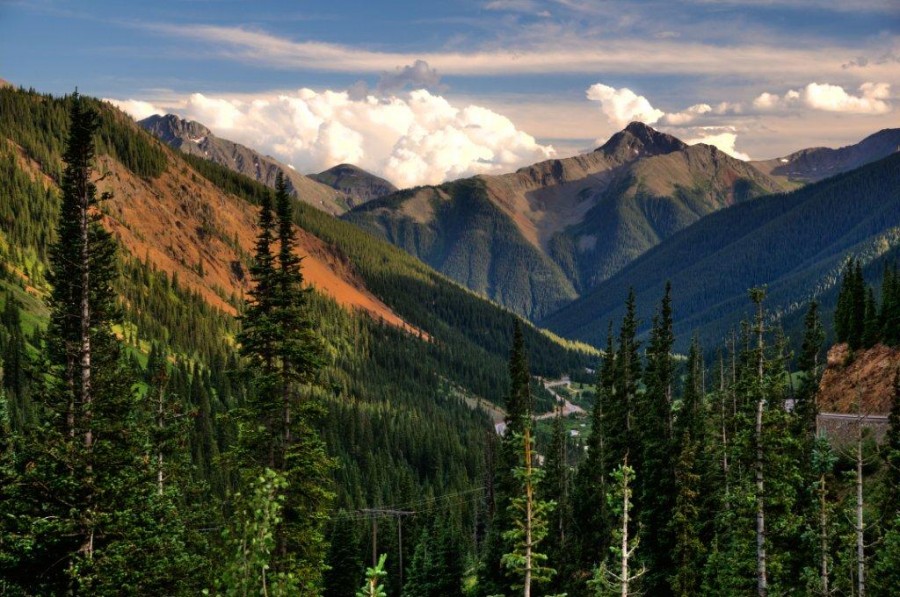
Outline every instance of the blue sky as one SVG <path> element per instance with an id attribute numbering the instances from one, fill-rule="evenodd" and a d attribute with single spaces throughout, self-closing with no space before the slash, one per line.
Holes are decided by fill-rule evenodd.
<path id="1" fill-rule="evenodd" d="M 851 3 L 811 0 L 691 0 L 684 2 L 645 0 L 464 0 L 449 2 L 171 0 L 152 2 L 25 0 L 0 2 L 0 78 L 43 91 L 66 94 L 77 86 L 83 93 L 120 101 L 135 117 L 169 110 L 208 124 L 216 133 L 256 147 L 308 172 L 352 160 L 401 184 L 432 182 L 478 172 L 508 171 L 532 161 L 589 150 L 634 118 L 688 140 L 713 143 L 739 157 L 769 158 L 808 146 L 850 144 L 879 129 L 900 124 L 896 108 L 900 83 L 900 9 L 894 0 L 861 0 Z"/>

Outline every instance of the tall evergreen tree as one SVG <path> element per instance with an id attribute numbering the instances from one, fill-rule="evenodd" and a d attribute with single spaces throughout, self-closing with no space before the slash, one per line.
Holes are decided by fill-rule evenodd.
<path id="1" fill-rule="evenodd" d="M 866 288 L 863 327 L 861 346 L 864 348 L 870 348 L 881 341 L 881 325 L 879 319 L 879 312 L 875 297 L 873 287 Z"/>
<path id="2" fill-rule="evenodd" d="M 591 570 L 599 564 L 598 553 L 603 553 L 609 541 L 609 529 L 607 525 L 606 488 L 610 464 L 607 458 L 606 434 L 612 431 L 608 426 L 609 407 L 612 399 L 615 369 L 615 348 L 612 323 L 610 321 L 606 346 L 597 374 L 594 405 L 591 411 L 591 428 L 586 447 L 586 454 L 576 471 L 573 502 L 573 519 L 579 522 L 573 526 L 574 540 L 578 550 L 578 563 L 581 570 Z"/>
<path id="3" fill-rule="evenodd" d="M 668 579 L 672 572 L 671 560 L 674 543 L 669 523 L 675 504 L 675 463 L 671 457 L 675 445 L 673 438 L 672 409 L 674 378 L 673 350 L 674 340 L 671 298 L 671 285 L 667 283 L 665 294 L 655 317 L 647 352 L 647 366 L 644 374 L 645 392 L 636 398 L 636 430 L 640 437 L 642 475 L 639 484 L 639 518 L 643 556 L 648 572 L 642 583 L 648 592 L 660 596 L 671 594 Z"/>
<path id="4" fill-rule="evenodd" d="M 675 449 L 677 456 L 674 471 L 674 501 L 667 526 L 673 537 L 672 555 L 673 565 L 669 578 L 672 593 L 679 596 L 695 595 L 699 592 L 702 567 L 706 550 L 704 543 L 707 535 L 701 514 L 713 510 L 715 505 L 709 494 L 712 488 L 707 485 L 709 477 L 702 385 L 703 366 L 699 343 L 696 338 L 692 342 L 687 365 L 687 373 L 679 411 L 675 424 Z"/>
<path id="5" fill-rule="evenodd" d="M 626 301 L 626 310 L 620 331 L 613 378 L 613 394 L 604 415 L 604 434 L 606 438 L 606 461 L 616 468 L 628 454 L 629 464 L 635 472 L 635 476 L 640 475 L 640 461 L 642 454 L 640 438 L 637 432 L 637 422 L 636 411 L 638 391 L 641 375 L 640 343 L 637 339 L 638 321 L 636 311 L 636 297 L 632 288 Z"/>
<path id="6" fill-rule="evenodd" d="M 544 474 L 539 493 L 542 500 L 555 503 L 556 507 L 547 514 L 547 533 L 544 550 L 558 572 L 549 583 L 547 590 L 553 593 L 562 593 L 565 581 L 573 570 L 570 554 L 571 538 L 570 469 L 568 464 L 566 436 L 563 427 L 562 409 L 558 408 L 552 424 L 551 439 L 547 449 L 543 468 Z"/>
<path id="7" fill-rule="evenodd" d="M 882 450 L 882 465 L 883 469 L 880 485 L 880 497 L 878 504 L 883 523 L 880 541 L 875 550 L 870 586 L 873 594 L 887 596 L 892 594 L 900 584 L 900 508 L 900 369 L 895 374 L 892 406 L 889 416 L 889 426 Z"/>
<path id="8" fill-rule="evenodd" d="M 818 413 L 816 401 L 816 394 L 818 390 L 821 372 L 821 354 L 822 346 L 825 336 L 824 329 L 820 319 L 818 303 L 814 301 L 809 306 L 804 321 L 804 335 L 800 353 L 797 364 L 801 375 L 798 388 L 794 400 L 794 410 L 799 427 L 797 436 L 809 438 L 806 442 L 807 448 L 816 430 L 816 417 Z"/>
<path id="9" fill-rule="evenodd" d="M 534 466 L 533 441 L 530 422 L 522 433 L 515 436 L 522 443 L 521 464 L 515 468 L 514 475 L 520 486 L 520 491 L 511 501 L 509 508 L 514 524 L 512 528 L 504 533 L 504 539 L 511 543 L 512 550 L 503 556 L 502 563 L 513 572 L 515 578 L 513 588 L 522 589 L 524 597 L 531 597 L 533 585 L 550 580 L 557 571 L 545 565 L 548 556 L 537 549 L 547 534 L 547 515 L 555 508 L 555 503 L 539 499 L 537 489 L 543 477 L 543 470 Z"/>
<path id="10" fill-rule="evenodd" d="M 296 249 L 291 201 L 283 176 L 276 183 L 275 198 L 277 221 L 273 218 L 270 200 L 264 196 L 261 207 L 255 261 L 251 274 L 254 282 L 253 301 L 244 318 L 241 351 L 250 364 L 255 386 L 241 425 L 248 473 L 255 476 L 261 468 L 268 467 L 282 475 L 286 483 L 284 491 L 276 487 L 277 498 L 283 501 L 283 512 L 273 530 L 275 541 L 271 565 L 273 573 L 295 577 L 299 592 L 311 595 L 321 593 L 322 565 L 328 548 L 324 535 L 325 512 L 333 496 L 329 488 L 331 464 L 313 421 L 321 409 L 313 397 L 317 395 L 310 387 L 320 363 L 319 345 L 309 317 L 305 288 Z M 276 235 L 279 248 L 277 256 L 272 253 Z"/>
<path id="11" fill-rule="evenodd" d="M 143 559 L 152 549 L 146 539 L 168 524 L 170 511 L 159 518 L 138 515 L 155 493 L 152 471 L 144 457 L 148 443 L 149 415 L 133 389 L 133 367 L 122 355 L 112 327 L 122 319 L 112 287 L 117 276 L 116 244 L 99 223 L 98 199 L 94 176 L 94 136 L 98 128 L 98 115 L 77 93 L 70 101 L 70 127 L 65 153 L 66 168 L 62 178 L 62 196 L 56 240 L 50 252 L 53 288 L 50 299 L 51 315 L 47 336 L 46 386 L 41 393 L 37 425 L 25 431 L 18 458 L 18 481 L 5 497 L 3 525 L 15 535 L 28 538 L 18 546 L 23 548 L 0 565 L 13 565 L 9 577 L 27 593 L 112 594 L 121 591 L 141 593 L 159 585 L 162 576 L 174 572 L 162 561 L 149 569 Z"/>
<path id="12" fill-rule="evenodd" d="M 494 481 L 494 514 L 484 544 L 479 566 L 478 594 L 484 596 L 506 594 L 513 581 L 501 560 L 511 547 L 504 535 L 514 527 L 510 509 L 513 499 L 518 493 L 518 483 L 513 473 L 520 461 L 520 443 L 516 438 L 532 425 L 533 401 L 530 388 L 530 375 L 524 337 L 520 323 L 516 319 L 513 332 L 513 342 L 510 353 L 509 364 L 510 385 L 505 404 L 506 408 L 505 428 L 500 446 Z"/>

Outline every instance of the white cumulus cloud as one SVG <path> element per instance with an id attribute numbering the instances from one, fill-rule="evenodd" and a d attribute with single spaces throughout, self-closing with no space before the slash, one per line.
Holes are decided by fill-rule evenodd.
<path id="1" fill-rule="evenodd" d="M 105 99 L 104 101 L 111 103 L 120 109 L 126 112 L 138 121 L 149 117 L 153 115 L 161 115 L 165 113 L 148 102 L 137 100 L 126 100 L 122 101 L 113 99 Z"/>
<path id="2" fill-rule="evenodd" d="M 862 114 L 884 114 L 891 111 L 892 105 L 886 100 L 890 99 L 890 84 L 869 82 L 863 83 L 858 89 L 858 95 L 850 94 L 841 86 L 826 83 L 822 84 L 813 82 L 798 90 L 789 90 L 782 96 L 767 92 L 760 94 L 753 102 L 754 107 L 765 111 L 783 109 L 799 106 L 822 111 Z"/>
<path id="3" fill-rule="evenodd" d="M 809 107 L 827 111 L 875 114 L 882 114 L 890 111 L 891 107 L 885 100 L 890 97 L 890 85 L 886 83 L 863 83 L 859 89 L 860 95 L 856 96 L 849 94 L 840 86 L 825 84 L 810 83 L 805 89 L 803 94 L 804 100 Z"/>
<path id="4" fill-rule="evenodd" d="M 700 143 L 711 145 L 735 158 L 746 161 L 751 160 L 750 156 L 745 153 L 738 151 L 735 147 L 737 139 L 737 134 L 732 131 L 722 131 L 717 127 L 708 127 L 708 129 L 702 129 L 697 137 L 685 140 L 685 143 L 692 145 Z"/>
<path id="5" fill-rule="evenodd" d="M 586 90 L 586 96 L 590 100 L 599 102 L 603 113 L 611 124 L 621 127 L 632 121 L 639 121 L 648 124 L 656 123 L 666 113 L 653 107 L 646 97 L 638 95 L 628 88 L 621 88 L 617 89 L 597 82 Z"/>
<path id="6" fill-rule="evenodd" d="M 656 124 L 664 128 L 671 127 L 677 129 L 679 135 L 691 136 L 684 141 L 689 144 L 703 143 L 715 146 L 722 151 L 738 159 L 749 160 L 749 155 L 735 149 L 738 135 L 734 127 L 711 123 L 713 118 L 728 115 L 735 115 L 743 113 L 743 104 L 736 102 L 722 102 L 712 105 L 705 103 L 697 103 L 677 112 L 665 112 L 652 106 L 648 99 L 627 88 L 617 89 L 597 82 L 585 91 L 588 99 L 599 102 L 601 110 L 609 123 L 615 127 L 620 128 L 629 122 L 637 120 L 649 124 Z"/>
<path id="7" fill-rule="evenodd" d="M 540 144 L 530 135 L 518 129 L 510 119 L 496 112 L 476 105 L 456 106 L 445 98 L 422 88 L 382 99 L 370 94 L 360 97 L 346 91 L 316 91 L 304 88 L 291 93 L 266 93 L 249 96 L 213 97 L 197 93 L 158 106 L 133 100 L 119 101 L 117 105 L 139 119 L 153 113 L 171 112 L 209 126 L 217 135 L 251 147 L 291 165 L 301 172 L 317 172 L 343 162 L 351 163 L 387 178 L 400 187 L 439 183 L 463 176 L 508 172 L 522 166 L 552 157 L 555 153 L 553 146 Z"/>
<path id="8" fill-rule="evenodd" d="M 665 114 L 662 119 L 662 123 L 674 126 L 678 126 L 690 123 L 694 121 L 699 116 L 713 112 L 713 108 L 708 104 L 703 103 L 691 106 L 682 112 Z"/>

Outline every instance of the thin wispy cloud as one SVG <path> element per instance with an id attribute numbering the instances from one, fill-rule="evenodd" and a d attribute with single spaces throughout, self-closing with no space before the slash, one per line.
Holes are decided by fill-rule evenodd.
<path id="1" fill-rule="evenodd" d="M 459 51 L 391 52 L 317 41 L 296 41 L 260 30 L 212 25 L 138 24 L 137 26 L 166 35 L 206 42 L 223 58 L 281 69 L 354 73 L 380 73 L 422 60 L 445 75 L 484 76 L 560 73 L 597 73 L 712 75 L 747 75 L 757 77 L 827 75 L 875 78 L 880 74 L 897 76 L 896 65 L 871 63 L 852 70 L 843 67 L 858 54 L 858 50 L 839 46 L 807 48 L 781 48 L 764 45 L 719 46 L 710 44 L 682 42 L 671 39 L 621 39 L 599 44 L 591 40 L 567 40 L 563 43 L 553 37 L 530 39 L 528 45 Z"/>

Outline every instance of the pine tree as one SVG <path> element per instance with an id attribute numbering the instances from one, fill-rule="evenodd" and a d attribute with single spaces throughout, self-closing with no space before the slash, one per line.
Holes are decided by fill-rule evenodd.
<path id="1" fill-rule="evenodd" d="M 367 568 L 366 573 L 366 584 L 356 592 L 356 597 L 388 597 L 382 585 L 383 580 L 387 575 L 385 568 L 385 563 L 387 554 L 382 554 L 374 567 Z"/>
<path id="2" fill-rule="evenodd" d="M 598 369 L 594 403 L 591 413 L 591 428 L 586 447 L 587 454 L 576 470 L 572 508 L 574 520 L 579 522 L 573 526 L 574 540 L 578 550 L 578 561 L 580 569 L 592 569 L 600 563 L 597 558 L 598 548 L 602 551 L 609 541 L 608 515 L 606 509 L 606 485 L 610 469 L 606 449 L 606 435 L 612 430 L 607 427 L 607 411 L 613 396 L 613 389 L 615 362 L 615 350 L 612 323 L 610 323 L 602 362 Z"/>
<path id="3" fill-rule="evenodd" d="M 655 595 L 670 595 L 668 579 L 672 572 L 671 560 L 674 541 L 668 524 L 675 505 L 675 464 L 671 456 L 674 447 L 672 413 L 674 370 L 672 353 L 674 341 L 671 300 L 671 287 L 668 283 L 659 310 L 655 317 L 647 352 L 647 366 L 644 374 L 645 392 L 636 399 L 636 411 L 640 413 L 636 426 L 640 439 L 642 476 L 639 485 L 639 518 L 643 556 L 648 572 L 643 582 L 645 589 Z"/>
<path id="4" fill-rule="evenodd" d="M 879 320 L 879 312 L 872 287 L 868 287 L 866 293 L 863 324 L 863 331 L 860 345 L 864 348 L 870 348 L 876 345 L 881 339 L 881 326 Z"/>
<path id="5" fill-rule="evenodd" d="M 608 462 L 622 462 L 627 454 L 637 477 L 640 473 L 640 459 L 641 455 L 640 440 L 637 433 L 636 411 L 638 388 L 641 377 L 640 342 L 636 339 L 638 324 L 636 312 L 636 297 L 632 288 L 626 301 L 626 312 L 621 326 L 613 387 L 614 395 L 609 408 L 610 416 L 607 427 L 612 433 L 608 434 L 609 443 Z"/>
<path id="6" fill-rule="evenodd" d="M 286 485 L 283 514 L 273 531 L 276 545 L 271 564 L 273 572 L 294 577 L 302 594 L 321 593 L 322 565 L 328 548 L 324 535 L 325 512 L 332 498 L 330 483 L 331 462 L 313 423 L 320 411 L 312 384 L 320 364 L 320 348 L 309 317 L 307 299 L 295 243 L 291 201 L 283 177 L 277 180 L 275 197 L 277 221 L 272 216 L 271 201 L 264 196 L 261 207 L 255 261 L 251 274 L 254 282 L 253 300 L 244 317 L 241 352 L 248 360 L 254 379 L 254 392 L 243 415 L 241 429 L 247 473 L 255 474 L 265 466 L 283 475 Z M 272 246 L 277 232 L 279 252 L 273 256 Z"/>
<path id="7" fill-rule="evenodd" d="M 880 449 L 880 468 L 876 496 L 872 501 L 877 507 L 876 511 L 880 514 L 880 526 L 872 560 L 871 573 L 868 579 L 868 588 L 873 595 L 892 595 L 900 582 L 900 517 L 900 452 L 900 369 L 894 373 L 892 403 L 888 418 L 888 429 Z"/>
<path id="8" fill-rule="evenodd" d="M 17 482 L 3 498 L 3 525 L 14 534 L 27 539 L 0 562 L 5 576 L 27 593 L 142 594 L 158 592 L 160 588 L 190 585 L 183 572 L 197 565 L 185 556 L 178 512 L 157 500 L 156 471 L 147 457 L 153 418 L 134 388 L 134 362 L 123 355 L 112 326 L 122 322 L 114 286 L 118 276 L 115 241 L 101 226 L 98 203 L 111 197 L 98 197 L 94 176 L 94 136 L 98 129 L 98 114 L 77 94 L 70 99 L 70 122 L 56 241 L 50 251 L 52 290 L 50 298 L 51 315 L 46 337 L 44 385 L 36 402 L 36 422 L 24 431 L 18 456 Z"/>
<path id="9" fill-rule="evenodd" d="M 900 274 L 895 263 L 892 267 L 885 266 L 882 288 L 879 322 L 884 343 L 890 346 L 897 346 L 900 342 Z"/>
<path id="10" fill-rule="evenodd" d="M 596 596 L 617 596 L 626 597 L 639 593 L 636 584 L 646 571 L 645 567 L 635 573 L 633 564 L 640 539 L 634 537 L 630 531 L 630 519 L 633 505 L 631 501 L 633 492 L 634 471 L 628 464 L 627 456 L 611 475 L 610 489 L 607 498 L 608 505 L 615 518 L 612 540 L 609 549 L 612 556 L 608 559 L 604 558 L 601 565 L 596 569 L 592 580 L 588 583 Z"/>
<path id="11" fill-rule="evenodd" d="M 833 563 L 832 548 L 835 533 L 834 508 L 832 501 L 834 491 L 832 474 L 837 459 L 825 434 L 820 434 L 815 438 L 811 454 L 811 473 L 816 476 L 812 486 L 815 505 L 812 516 L 808 519 L 809 525 L 809 533 L 813 538 L 816 547 L 811 551 L 815 556 L 814 560 L 807 563 L 805 574 L 807 581 L 807 587 L 812 593 L 826 596 L 832 594 Z"/>
<path id="12" fill-rule="evenodd" d="M 498 466 L 495 470 L 494 488 L 495 502 L 494 506 L 495 512 L 486 537 L 479 568 L 478 595 L 493 595 L 505 593 L 511 584 L 509 574 L 502 561 L 510 546 L 506 534 L 514 525 L 510 509 L 514 496 L 518 495 L 518 482 L 513 472 L 520 462 L 520 442 L 518 438 L 531 426 L 533 407 L 530 385 L 530 376 L 524 337 L 520 323 L 516 320 L 513 332 L 513 342 L 510 353 L 509 364 L 510 385 L 506 400 L 506 411 L 505 428 L 498 455 Z"/>
<path id="13" fill-rule="evenodd" d="M 757 405 L 755 431 L 755 459 L 754 464 L 756 488 L 755 498 L 756 508 L 757 594 L 761 597 L 765 597 L 768 591 L 768 582 L 765 521 L 764 456 L 763 429 L 766 398 L 763 388 L 764 377 L 764 344 L 763 339 L 764 327 L 763 308 L 762 304 L 765 296 L 765 290 L 756 288 L 750 291 L 751 298 L 757 308 L 756 325 L 755 331 L 758 339 L 756 359 L 758 365 L 757 394 L 756 401 Z"/>
<path id="14" fill-rule="evenodd" d="M 804 321 L 805 330 L 801 350 L 797 364 L 801 375 L 798 390 L 795 395 L 794 410 L 799 427 L 797 431 L 799 437 L 809 438 L 805 443 L 807 448 L 816 431 L 816 417 L 818 413 L 816 401 L 816 394 L 818 390 L 821 372 L 821 352 L 825 334 L 819 315 L 817 302 L 812 301 L 808 309 Z"/>
<path id="15" fill-rule="evenodd" d="M 856 350 L 862 346 L 865 329 L 866 301 L 866 286 L 862 271 L 862 266 L 860 261 L 856 260 L 854 265 L 852 277 L 851 294 L 851 303 L 852 307 L 851 316 L 851 323 L 848 341 L 851 349 Z"/>
<path id="16" fill-rule="evenodd" d="M 547 559 L 547 555 L 538 551 L 538 547 L 547 534 L 547 515 L 555 508 L 555 503 L 538 499 L 536 490 L 543 477 L 543 470 L 534 466 L 533 443 L 530 424 L 527 424 L 523 433 L 514 436 L 522 444 L 521 463 L 514 471 L 514 477 L 520 484 L 520 491 L 511 501 L 509 509 L 514 522 L 514 527 L 504 533 L 504 538 L 512 544 L 512 551 L 503 555 L 502 564 L 522 577 L 516 579 L 513 588 L 522 588 L 524 597 L 530 597 L 533 584 L 549 581 L 556 571 L 544 565 Z"/>
<path id="17" fill-rule="evenodd" d="M 434 519 L 423 530 L 414 552 L 408 578 L 403 588 L 403 595 L 410 597 L 459 597 L 462 593 L 462 582 L 463 570 L 460 545 L 458 538 L 446 519 Z"/>
<path id="18" fill-rule="evenodd" d="M 548 590 L 554 593 L 562 592 L 566 574 L 571 571 L 570 552 L 571 537 L 570 498 L 570 471 L 567 460 L 567 448 L 561 408 L 559 408 L 552 424 L 551 440 L 546 453 L 543 469 L 544 478 L 540 486 L 540 498 L 546 502 L 552 502 L 557 505 L 547 516 L 548 533 L 544 543 L 548 561 L 553 562 L 559 572 L 550 582 Z"/>
<path id="19" fill-rule="evenodd" d="M 672 558 L 673 568 L 669 578 L 672 593 L 680 596 L 693 595 L 699 592 L 702 567 L 706 550 L 703 541 L 706 536 L 701 514 L 712 510 L 714 504 L 710 495 L 703 495 L 712 489 L 704 486 L 704 476 L 708 477 L 706 469 L 706 449 L 702 387 L 703 364 L 699 344 L 696 337 L 692 343 L 688 358 L 687 373 L 681 404 L 675 424 L 677 459 L 674 471 L 674 490 L 675 498 L 667 525 L 669 531 L 673 536 Z"/>
<path id="20" fill-rule="evenodd" d="M 324 596 L 329 597 L 340 597 L 353 594 L 357 587 L 358 581 L 364 572 L 364 567 L 359 560 L 361 549 L 359 538 L 351 513 L 340 511 L 334 521 L 332 531 L 329 537 L 329 552 L 327 560 L 328 568 L 324 576 Z"/>

